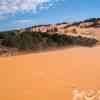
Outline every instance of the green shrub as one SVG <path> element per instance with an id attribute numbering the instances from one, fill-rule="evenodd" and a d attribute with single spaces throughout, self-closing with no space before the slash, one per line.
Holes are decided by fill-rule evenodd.
<path id="1" fill-rule="evenodd" d="M 16 33 L 18 32 L 11 31 L 2 33 L 0 33 L 0 42 L 2 39 L 1 45 L 7 47 L 13 48 L 17 48 L 19 50 L 33 50 L 48 49 L 49 46 L 51 48 L 56 47 L 60 47 L 72 45 L 90 46 L 94 46 L 98 41 L 96 39 L 88 38 L 80 36 L 75 37 L 73 36 L 63 35 L 55 33 L 54 34 L 46 33 L 36 32 L 32 32 L 28 30 L 28 32 L 26 29 L 26 31 L 19 33 L 21 32 Z"/>

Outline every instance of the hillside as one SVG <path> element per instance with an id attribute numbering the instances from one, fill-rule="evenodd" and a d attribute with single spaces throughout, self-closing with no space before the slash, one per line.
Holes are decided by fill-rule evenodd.
<path id="1" fill-rule="evenodd" d="M 88 37 L 100 39 L 100 18 L 90 18 L 92 19 L 88 19 L 83 21 L 70 23 L 63 22 L 65 23 L 52 24 L 54 25 L 51 24 L 47 25 L 43 25 L 33 26 L 31 29 L 31 31 L 36 32 L 48 32 L 52 34 L 52 32 L 56 32 L 60 34 L 74 35 L 75 36 L 81 35 L 85 37 Z"/>
<path id="2" fill-rule="evenodd" d="M 95 45 L 99 42 L 100 36 L 100 19 L 98 18 L 99 19 L 93 18 L 95 19 L 91 19 L 83 21 L 72 23 L 71 24 L 67 23 L 60 23 L 52 25 L 51 24 L 47 25 L 42 25 L 34 26 L 30 28 L 23 29 L 10 31 L 4 32 L 0 32 L 0 55 L 11 55 L 15 54 L 19 52 L 35 52 L 40 51 L 53 49 L 65 47 L 72 46 L 86 46 L 91 47 Z"/>

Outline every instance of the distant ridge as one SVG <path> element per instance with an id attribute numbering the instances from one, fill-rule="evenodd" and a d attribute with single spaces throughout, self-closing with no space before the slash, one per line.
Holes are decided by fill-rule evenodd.
<path id="1" fill-rule="evenodd" d="M 94 46 L 99 43 L 100 39 L 100 18 L 92 18 L 83 21 L 71 23 L 64 22 L 62 23 L 52 24 L 42 25 L 38 25 L 22 29 L 9 31 L 4 32 L 0 32 L 0 55 L 14 55 L 20 52 L 35 52 L 39 51 L 55 49 L 64 47 L 75 46 L 86 46 L 90 47 Z"/>

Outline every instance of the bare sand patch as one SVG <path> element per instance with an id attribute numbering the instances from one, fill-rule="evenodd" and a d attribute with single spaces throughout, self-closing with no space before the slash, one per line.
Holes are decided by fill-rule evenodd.
<path id="1" fill-rule="evenodd" d="M 72 100 L 72 89 L 76 87 L 79 88 L 85 88 L 99 89 L 100 87 L 100 47 L 98 46 L 96 47 L 90 48 L 80 47 L 76 47 L 68 49 L 55 51 L 43 53 L 30 54 L 10 57 L 1 57 L 0 60 L 0 100 Z"/>

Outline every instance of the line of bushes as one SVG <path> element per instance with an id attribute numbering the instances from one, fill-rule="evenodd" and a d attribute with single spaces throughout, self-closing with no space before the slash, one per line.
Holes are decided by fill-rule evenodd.
<path id="1" fill-rule="evenodd" d="M 94 46 L 98 41 L 95 39 L 88 38 L 80 36 L 74 37 L 75 36 L 61 35 L 56 33 L 52 34 L 36 32 L 25 31 L 20 33 L 17 33 L 13 31 L 8 31 L 10 32 L 0 33 L 0 44 L 2 48 L 2 46 L 12 48 L 17 48 L 19 50 L 34 50 L 47 49 L 51 47 L 51 48 L 54 47 L 60 47 L 72 45 L 90 46 Z"/>

